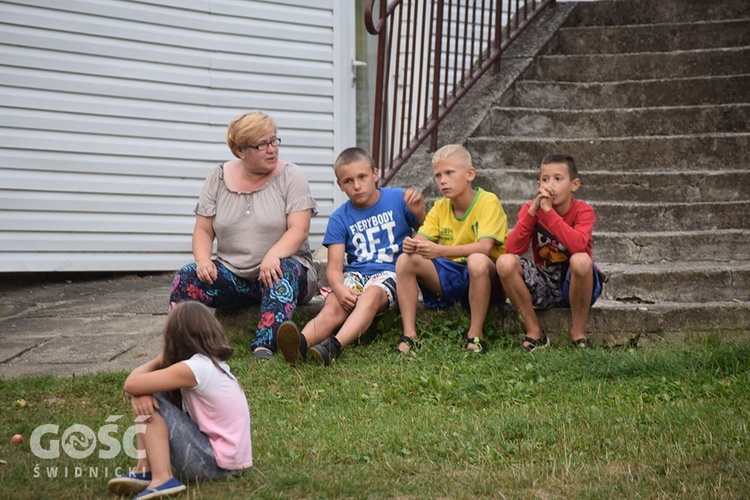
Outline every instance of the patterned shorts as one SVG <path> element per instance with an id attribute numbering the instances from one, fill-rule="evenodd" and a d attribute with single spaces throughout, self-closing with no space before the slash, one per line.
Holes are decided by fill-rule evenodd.
<path id="1" fill-rule="evenodd" d="M 536 264 L 533 260 L 523 257 L 519 257 L 521 263 L 524 281 L 530 293 L 533 306 L 538 309 L 547 309 L 559 307 L 570 307 L 568 295 L 569 291 L 570 275 L 568 266 L 551 266 L 547 267 Z M 591 304 L 595 303 L 602 291 L 603 273 L 594 265 L 594 280 Z"/>
<path id="2" fill-rule="evenodd" d="M 372 286 L 377 286 L 384 290 L 388 299 L 389 309 L 393 309 L 397 303 L 396 286 L 396 276 L 395 272 L 389 271 L 382 271 L 378 273 L 370 275 L 365 275 L 355 271 L 350 272 L 345 272 L 343 284 L 353 290 L 361 292 Z M 321 294 L 325 297 L 333 291 L 330 287 L 325 287 L 320 290 Z"/>

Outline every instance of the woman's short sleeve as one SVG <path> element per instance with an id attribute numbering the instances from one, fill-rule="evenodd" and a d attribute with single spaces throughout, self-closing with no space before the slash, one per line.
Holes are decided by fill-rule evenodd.
<path id="1" fill-rule="evenodd" d="M 289 174 L 286 180 L 287 184 L 286 209 L 286 214 L 303 211 L 308 209 L 312 210 L 312 216 L 317 215 L 317 205 L 313 197 L 308 183 L 304 176 L 300 167 L 290 162 L 287 166 L 289 170 Z"/>
<path id="2" fill-rule="evenodd" d="M 214 217 L 216 214 L 216 203 L 219 184 L 222 180 L 223 167 L 220 165 L 213 168 L 209 173 L 203 185 L 202 191 L 194 210 L 194 214 L 206 217 Z"/>

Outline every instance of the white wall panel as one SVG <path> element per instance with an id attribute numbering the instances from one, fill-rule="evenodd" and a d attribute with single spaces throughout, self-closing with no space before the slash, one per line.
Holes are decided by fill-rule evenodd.
<path id="1" fill-rule="evenodd" d="M 227 122 L 248 109 L 260 109 L 271 115 L 278 123 L 282 158 L 300 164 L 319 204 L 319 216 L 313 220 L 311 238 L 313 248 L 320 245 L 327 221 L 339 196 L 331 168 L 337 151 L 353 144 L 353 130 L 344 130 L 353 120 L 354 105 L 336 101 L 342 92 L 348 102 L 348 40 L 353 44 L 351 9 L 345 0 L 91 0 L 0 0 L 0 272 L 172 270 L 192 260 L 190 242 L 194 220 L 193 209 L 206 174 L 215 165 L 232 157 L 224 142 Z M 335 33 L 334 26 L 343 26 L 345 32 Z"/>

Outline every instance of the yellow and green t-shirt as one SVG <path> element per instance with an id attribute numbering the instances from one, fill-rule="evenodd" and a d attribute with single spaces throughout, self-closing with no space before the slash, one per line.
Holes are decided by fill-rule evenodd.
<path id="1" fill-rule="evenodd" d="M 460 218 L 456 217 L 453 211 L 451 200 L 447 198 L 443 198 L 437 201 L 428 213 L 418 232 L 430 240 L 443 245 L 455 246 L 473 243 L 483 238 L 493 238 L 495 242 L 490 257 L 494 261 L 505 252 L 504 244 L 508 231 L 507 217 L 496 195 L 477 187 L 477 193 L 465 214 Z M 466 263 L 466 257 L 455 257 L 450 260 L 461 263 Z"/>

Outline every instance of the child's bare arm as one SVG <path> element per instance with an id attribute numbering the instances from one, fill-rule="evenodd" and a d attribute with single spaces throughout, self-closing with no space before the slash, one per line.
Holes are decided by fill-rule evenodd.
<path id="1" fill-rule="evenodd" d="M 468 244 L 451 246 L 437 244 L 426 239 L 418 241 L 416 253 L 418 253 L 423 257 L 431 260 L 440 257 L 448 258 L 463 257 L 467 257 L 474 253 L 482 253 L 489 256 L 496 242 L 491 238 L 483 238 L 475 242 Z"/>
<path id="2" fill-rule="evenodd" d="M 140 373 L 135 370 L 127 377 L 124 386 L 126 392 L 135 396 L 140 396 L 147 395 L 188 387 L 195 387 L 197 382 L 193 373 L 189 366 L 184 363 L 180 362 L 171 365 L 165 368 Z"/>
<path id="3" fill-rule="evenodd" d="M 343 284 L 344 279 L 344 275 L 343 271 L 345 262 L 345 244 L 333 244 L 328 246 L 328 258 L 326 270 L 326 278 L 337 300 L 346 311 L 351 311 L 356 304 L 357 298 L 360 293 L 353 290 Z"/>

